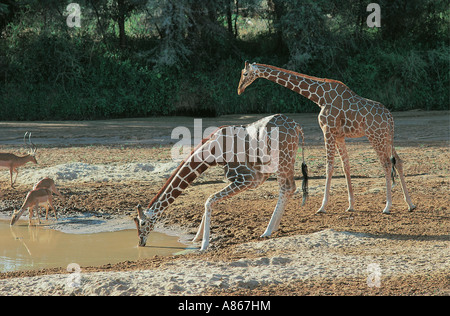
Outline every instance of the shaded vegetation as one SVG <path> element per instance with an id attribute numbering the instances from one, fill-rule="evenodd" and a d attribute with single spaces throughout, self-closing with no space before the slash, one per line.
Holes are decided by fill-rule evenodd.
<path id="1" fill-rule="evenodd" d="M 239 97 L 236 90 L 244 60 L 276 65 L 306 74 L 340 80 L 362 96 L 382 102 L 391 110 L 427 109 L 449 109 L 450 70 L 449 65 L 449 4 L 442 0 L 414 0 L 378 1 L 381 8 L 381 28 L 369 28 L 366 23 L 368 1 L 344 0 L 290 0 L 178 0 L 79 0 L 81 28 L 67 26 L 67 3 L 54 0 L 1 0 L 0 5 L 0 120 L 92 119 L 184 114 L 200 116 L 236 113 L 319 112 L 316 105 L 289 90 L 261 79 Z"/>

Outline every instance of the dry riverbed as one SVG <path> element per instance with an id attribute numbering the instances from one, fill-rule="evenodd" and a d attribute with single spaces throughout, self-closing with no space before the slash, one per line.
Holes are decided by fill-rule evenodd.
<path id="1" fill-rule="evenodd" d="M 348 204 L 345 181 L 338 159 L 332 184 L 332 194 L 327 214 L 315 214 L 322 200 L 325 169 L 325 152 L 316 114 L 290 115 L 303 126 L 307 142 L 306 156 L 311 176 L 309 201 L 301 208 L 301 194 L 296 194 L 289 203 L 278 231 L 269 238 L 259 238 L 269 221 L 278 196 L 278 185 L 273 177 L 258 189 L 245 192 L 216 205 L 212 215 L 211 248 L 203 253 L 194 250 L 184 255 L 160 256 L 99 266 L 82 267 L 79 275 L 67 272 L 65 267 L 42 270 L 0 273 L 0 295 L 141 295 L 352 295 L 450 295 L 450 215 L 448 194 L 449 190 L 449 112 L 406 112 L 395 114 L 397 152 L 404 161 L 407 184 L 417 209 L 408 213 L 399 185 L 395 187 L 392 215 L 381 214 L 385 201 L 384 176 L 375 153 L 366 140 L 358 139 L 348 143 L 356 202 L 356 212 L 346 213 Z M 178 140 L 170 140 L 171 129 L 180 125 L 192 127 L 193 118 L 176 118 L 172 120 L 152 118 L 148 119 L 93 122 L 54 122 L 0 123 L 6 142 L 0 144 L 0 151 L 21 152 L 20 137 L 27 130 L 32 130 L 38 149 L 38 165 L 26 165 L 20 169 L 16 190 L 8 185 L 9 173 L 4 170 L 0 175 L 0 189 L 3 194 L 0 203 L 0 213 L 6 217 L 21 204 L 31 185 L 43 176 L 53 177 L 66 199 L 65 204 L 55 196 L 55 204 L 62 216 L 100 216 L 110 223 L 118 221 L 131 226 L 136 204 L 147 204 L 177 165 L 170 158 L 171 144 Z M 223 172 L 220 168 L 210 169 L 179 197 L 163 216 L 158 228 L 175 230 L 186 240 L 193 237 L 201 220 L 203 205 L 208 196 L 224 187 Z M 203 128 L 231 123 L 242 124 L 256 120 L 261 116 L 227 116 L 216 119 L 203 119 Z M 301 182 L 299 159 L 297 185 Z M 55 228 L 65 229 L 62 219 Z M 188 242 L 187 247 L 194 248 L 199 246 Z"/>

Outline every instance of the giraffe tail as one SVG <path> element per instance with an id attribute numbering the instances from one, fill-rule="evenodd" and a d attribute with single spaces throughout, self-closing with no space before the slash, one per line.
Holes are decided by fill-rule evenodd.
<path id="1" fill-rule="evenodd" d="M 302 205 L 303 207 L 306 202 L 306 200 L 308 196 L 308 170 L 307 166 L 305 162 L 302 162 L 302 176 L 303 174 L 302 188 L 303 194 Z"/>
<path id="2" fill-rule="evenodd" d="M 393 154 L 390 159 L 392 168 L 391 169 L 391 173 L 392 185 L 395 185 L 395 183 L 396 169 L 395 171 L 396 160 Z"/>
<path id="3" fill-rule="evenodd" d="M 305 148 L 304 135 L 302 130 L 300 126 L 299 127 L 299 132 L 301 136 L 302 140 L 302 164 L 301 169 L 303 177 L 302 184 L 303 197 L 302 202 L 302 207 L 305 204 L 308 196 L 308 168 L 306 163 L 305 162 Z"/>
<path id="4" fill-rule="evenodd" d="M 390 115 L 389 125 L 391 140 L 391 155 L 390 159 L 391 165 L 391 174 L 392 184 L 394 187 L 395 183 L 396 169 L 395 164 L 396 166 L 396 160 L 394 155 L 395 151 L 394 146 L 394 123 L 392 115 Z"/>

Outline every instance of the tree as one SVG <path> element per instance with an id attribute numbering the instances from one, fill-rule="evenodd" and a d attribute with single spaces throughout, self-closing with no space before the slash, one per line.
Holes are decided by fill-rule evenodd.
<path id="1" fill-rule="evenodd" d="M 110 6 L 112 10 L 112 18 L 117 22 L 119 30 L 119 45 L 122 49 L 126 47 L 126 39 L 125 22 L 127 18 L 133 10 L 137 10 L 146 6 L 147 2 L 146 0 L 115 0 L 111 2 Z"/>

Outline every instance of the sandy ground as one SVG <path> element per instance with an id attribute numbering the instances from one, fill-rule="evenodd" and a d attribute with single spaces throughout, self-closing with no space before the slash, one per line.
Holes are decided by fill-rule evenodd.
<path id="1" fill-rule="evenodd" d="M 418 112 L 394 113 L 396 125 L 396 148 L 405 165 L 407 184 L 417 209 L 408 213 L 399 185 L 395 187 L 392 215 L 381 214 L 385 201 L 384 176 L 374 151 L 365 139 L 350 140 L 348 144 L 356 202 L 356 212 L 346 213 L 348 204 L 345 181 L 338 158 L 332 184 L 332 195 L 327 214 L 315 215 L 322 199 L 325 169 L 325 152 L 316 114 L 289 115 L 303 126 L 307 142 L 306 156 L 311 176 L 309 201 L 301 208 L 301 195 L 295 195 L 288 205 L 279 228 L 270 238 L 261 239 L 277 200 L 279 186 L 273 177 L 262 186 L 218 203 L 213 210 L 210 248 L 207 252 L 148 259 L 98 267 L 83 267 L 80 276 L 61 269 L 0 273 L 0 295 L 32 294 L 37 295 L 136 295 L 140 294 L 217 295 L 439 295 L 450 294 L 450 267 L 449 154 L 449 112 Z M 92 122 L 42 122 L 0 123 L 4 142 L 0 143 L 0 152 L 23 152 L 21 135 L 28 130 L 32 130 L 34 142 L 38 145 L 38 164 L 21 167 L 15 190 L 8 185 L 8 171 L 0 173 L 0 189 L 3 195 L 0 205 L 0 213 L 7 216 L 18 207 L 30 186 L 42 176 L 52 176 L 67 199 L 65 203 L 54 197 L 60 213 L 71 216 L 87 213 L 131 221 L 138 203 L 146 204 L 159 189 L 176 165 L 170 158 L 171 144 L 179 140 L 170 140 L 171 131 L 177 126 L 193 127 L 193 118 L 176 117 Z M 204 204 L 208 196 L 224 187 L 223 170 L 214 167 L 200 177 L 165 213 L 159 227 L 178 230 L 192 237 L 200 223 Z M 262 117 L 255 116 L 230 116 L 203 119 L 203 128 L 233 123 L 244 124 Z M 379 287 L 374 283 L 379 276 Z"/>
<path id="2" fill-rule="evenodd" d="M 331 280 L 350 277 L 366 280 L 366 287 L 381 287 L 386 278 L 402 274 L 430 274 L 435 268 L 429 262 L 439 265 L 440 272 L 444 273 L 450 270 L 448 243 L 444 240 L 435 240 L 431 248 L 427 242 L 413 243 L 386 239 L 363 234 L 340 232 L 327 229 L 313 234 L 277 238 L 265 241 L 241 244 L 234 249 L 235 254 L 245 254 L 245 258 L 229 261 L 213 261 L 194 259 L 167 261 L 157 269 L 121 272 L 93 272 L 64 275 L 60 274 L 14 279 L 0 280 L 0 294 L 17 295 L 70 295 L 200 295 L 206 290 L 214 290 L 244 289 L 251 291 L 261 287 L 318 279 L 326 279 Z M 444 294 L 444 290 L 433 294 Z"/>

